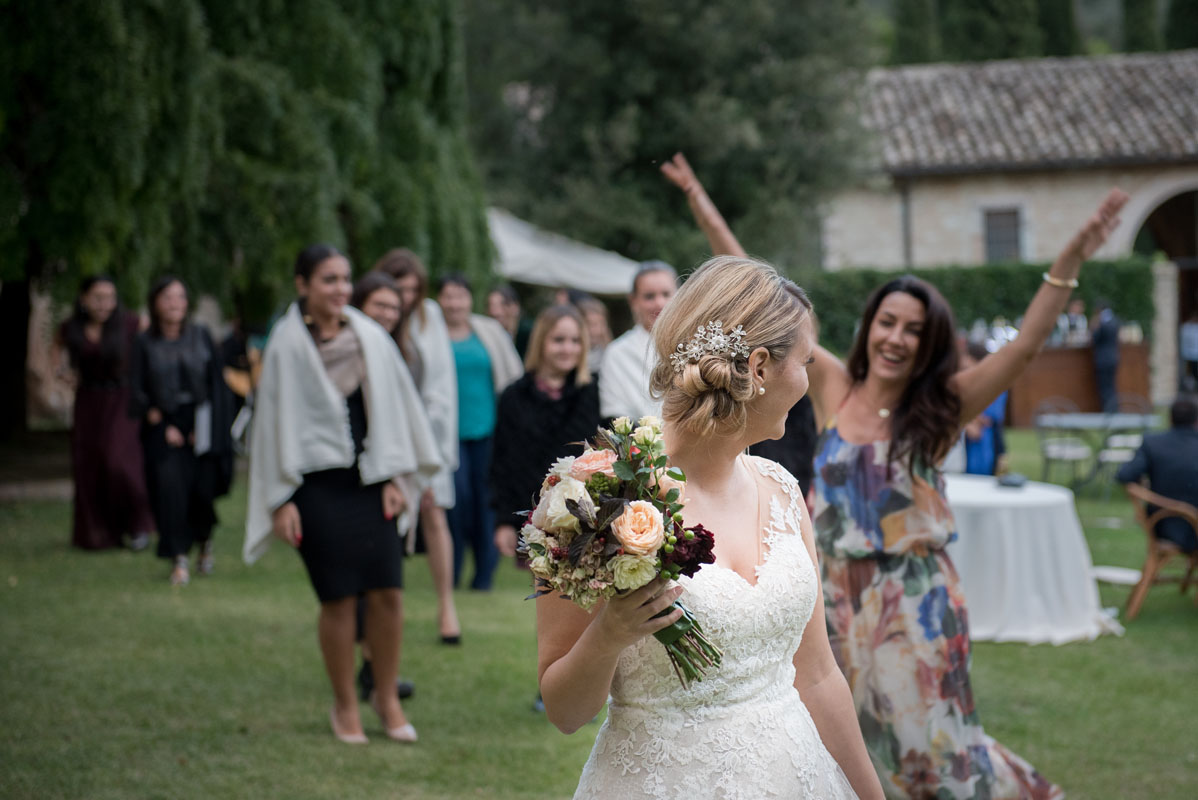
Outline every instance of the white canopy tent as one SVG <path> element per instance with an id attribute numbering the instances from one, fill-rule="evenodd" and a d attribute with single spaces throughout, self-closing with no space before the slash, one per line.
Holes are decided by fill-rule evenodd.
<path id="1" fill-rule="evenodd" d="M 487 215 L 491 238 L 497 252 L 496 271 L 509 280 L 551 287 L 574 288 L 601 295 L 625 295 L 630 290 L 633 278 L 639 266 L 638 262 L 608 251 L 578 242 L 561 235 L 544 231 L 498 208 L 488 208 Z"/>

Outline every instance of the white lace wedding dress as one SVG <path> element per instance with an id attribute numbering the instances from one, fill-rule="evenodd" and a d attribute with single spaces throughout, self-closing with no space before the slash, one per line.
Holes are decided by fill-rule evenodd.
<path id="1" fill-rule="evenodd" d="M 712 564 L 706 565 L 692 578 L 681 577 L 682 601 L 699 619 L 707 636 L 724 651 L 721 667 L 687 689 L 682 688 L 661 644 L 650 636 L 621 653 L 613 683 L 608 715 L 582 773 L 575 800 L 623 800 L 627 798 L 758 800 L 765 798 L 856 798 L 847 778 L 822 743 L 814 723 L 793 685 L 795 676 L 792 659 L 813 610 L 821 583 L 800 534 L 802 494 L 793 477 L 774 462 L 745 455 L 763 492 L 769 492 L 769 521 L 765 530 L 767 553 L 753 586 L 735 571 Z"/>

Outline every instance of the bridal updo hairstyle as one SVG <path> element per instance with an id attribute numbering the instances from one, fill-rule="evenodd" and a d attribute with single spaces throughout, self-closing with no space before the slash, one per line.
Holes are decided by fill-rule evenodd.
<path id="1" fill-rule="evenodd" d="M 680 344 L 687 345 L 700 327 L 715 321 L 722 322 L 725 335 L 740 325 L 744 330 L 743 342 L 751 351 L 764 346 L 772 359 L 783 361 L 797 341 L 801 323 L 813 308 L 804 291 L 770 265 L 748 257 L 718 256 L 704 263 L 693 273 L 658 317 L 652 329 L 658 361 L 651 375 L 651 392 L 663 400 L 662 418 L 698 436 L 743 431 L 747 420 L 747 404 L 758 395 L 746 359 L 720 354 L 705 354 L 696 361 L 687 361 L 683 369 L 677 373 L 670 358 Z"/>

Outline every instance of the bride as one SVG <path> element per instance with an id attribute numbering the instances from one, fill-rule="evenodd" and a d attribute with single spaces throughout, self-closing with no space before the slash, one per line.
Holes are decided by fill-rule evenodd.
<path id="1" fill-rule="evenodd" d="M 751 443 L 782 436 L 787 411 L 805 394 L 814 344 L 810 302 L 800 289 L 769 266 L 751 259 L 725 256 L 707 261 L 685 284 L 653 326 L 657 360 L 651 387 L 663 400 L 664 436 L 672 464 L 686 472 L 685 524 L 701 524 L 715 533 L 715 562 L 673 584 L 660 579 L 587 612 L 551 593 L 537 599 L 538 671 L 548 718 L 563 732 L 572 733 L 594 718 L 610 696 L 609 711 L 581 777 L 575 798 L 876 798 L 883 796 L 857 724 L 853 701 L 828 644 L 810 517 L 795 479 L 774 462 L 742 454 Z M 693 611 L 708 637 L 724 651 L 723 663 L 689 688 L 681 688 L 663 648 L 650 634 L 673 623 L 681 612 L 653 618 L 679 598 Z M 688 348 L 697 330 L 722 322 L 723 337 L 706 337 L 706 348 Z"/>

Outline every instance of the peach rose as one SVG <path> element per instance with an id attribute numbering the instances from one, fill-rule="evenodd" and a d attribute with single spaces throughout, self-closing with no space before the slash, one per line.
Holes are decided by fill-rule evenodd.
<path id="1" fill-rule="evenodd" d="M 674 488 L 679 489 L 679 494 L 676 502 L 680 502 L 685 504 L 685 497 L 686 485 L 685 481 L 678 481 L 663 472 L 656 480 L 655 486 L 658 498 L 664 502 L 670 490 Z"/>
<path id="2" fill-rule="evenodd" d="M 651 502 L 638 500 L 631 502 L 611 524 L 612 532 L 628 554 L 652 556 L 662 546 L 665 536 L 663 519 L 660 512 Z"/>
<path id="3" fill-rule="evenodd" d="M 617 453 L 604 449 L 597 450 L 589 450 L 574 460 L 570 469 L 570 477 L 585 483 L 595 474 L 601 474 L 610 478 L 616 478 L 612 465 L 617 459 Z"/>

